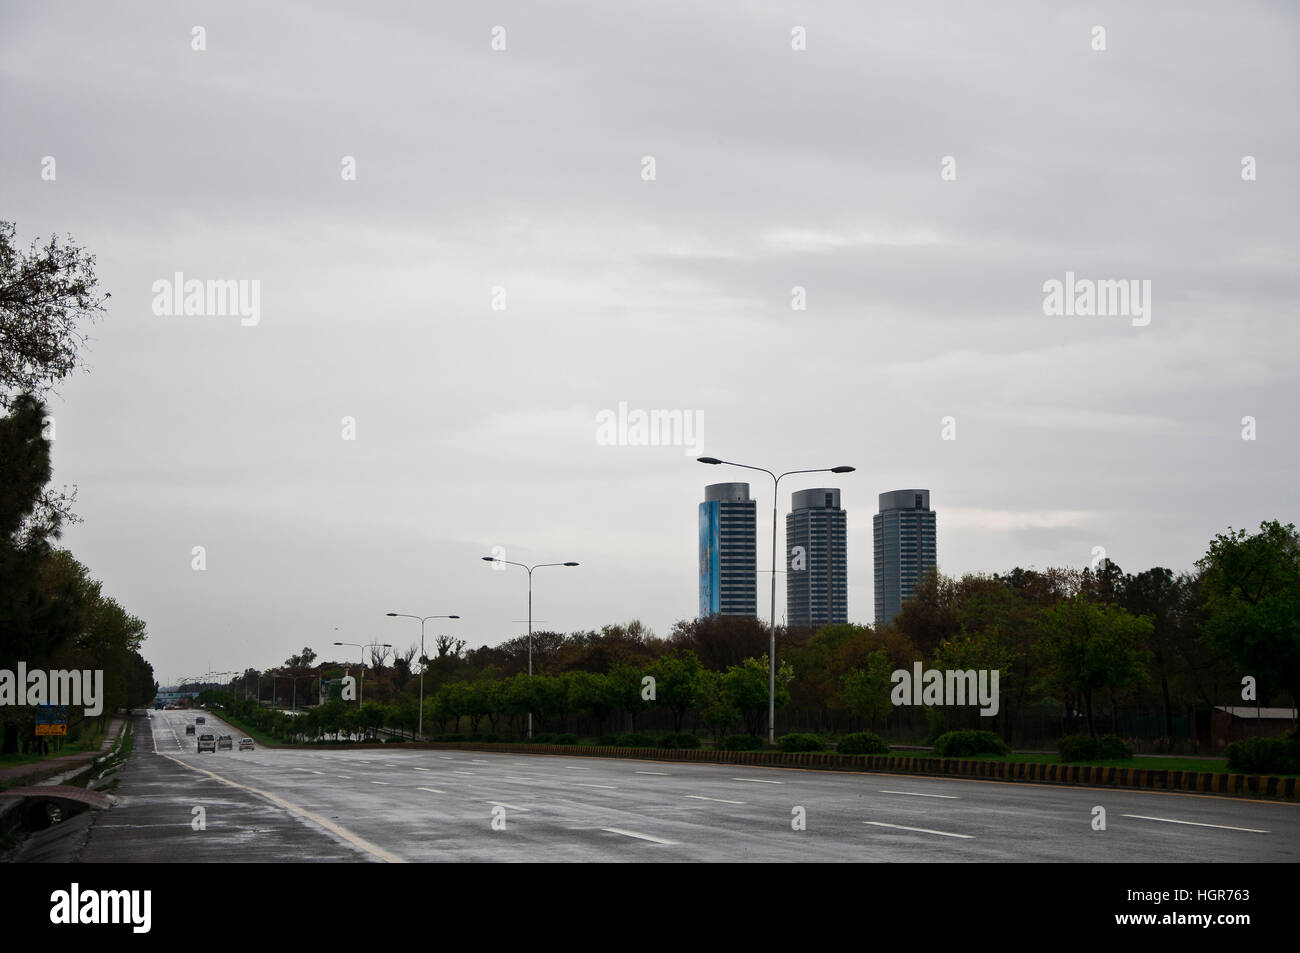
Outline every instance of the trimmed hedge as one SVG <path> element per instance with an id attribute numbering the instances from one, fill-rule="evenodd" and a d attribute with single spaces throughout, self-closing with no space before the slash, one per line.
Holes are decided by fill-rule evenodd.
<path id="1" fill-rule="evenodd" d="M 778 748 L 784 752 L 803 752 L 824 751 L 826 747 L 825 743 L 821 737 L 815 734 L 805 733 L 789 733 L 781 736 L 778 740 Z"/>
<path id="2" fill-rule="evenodd" d="M 850 733 L 843 737 L 835 744 L 836 753 L 861 755 L 890 754 L 890 748 L 879 736 L 869 732 Z"/>
<path id="3" fill-rule="evenodd" d="M 622 734 L 610 734 L 601 736 L 596 743 L 601 746 L 636 748 L 653 748 L 657 746 L 656 740 L 653 736 L 643 733 L 626 733 Z"/>
<path id="4" fill-rule="evenodd" d="M 1119 760 L 1131 760 L 1135 754 L 1133 748 L 1120 738 L 1113 734 L 1100 737 L 1077 735 L 1063 737 L 1057 742 L 1061 763 Z"/>
<path id="5" fill-rule="evenodd" d="M 948 732 L 939 736 L 934 743 L 934 754 L 940 757 L 966 757 L 983 754 L 991 754 L 1004 755 L 1010 753 L 1010 749 L 1003 739 L 994 732 L 983 730 L 960 730 Z"/>
<path id="6" fill-rule="evenodd" d="M 720 747 L 724 750 L 755 750 L 762 749 L 766 742 L 761 737 L 752 735 L 730 735 L 723 739 Z"/>
<path id="7" fill-rule="evenodd" d="M 668 749 L 697 749 L 701 747 L 701 740 L 696 736 L 687 732 L 676 732 L 664 736 L 659 739 L 658 747 Z"/>
<path id="8" fill-rule="evenodd" d="M 1244 774 L 1300 774 L 1300 741 L 1289 737 L 1268 738 L 1262 737 L 1252 737 L 1229 744 L 1227 748 L 1227 764 L 1229 771 Z"/>

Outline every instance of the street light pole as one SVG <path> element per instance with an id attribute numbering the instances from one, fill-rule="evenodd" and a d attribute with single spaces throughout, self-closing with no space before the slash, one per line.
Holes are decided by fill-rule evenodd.
<path id="1" fill-rule="evenodd" d="M 430 619 L 440 618 L 453 619 L 459 619 L 460 615 L 432 615 L 423 617 L 407 614 L 388 612 L 387 617 L 406 617 L 420 620 L 421 625 L 420 672 L 419 709 L 417 736 L 422 738 L 423 681 L 426 657 L 424 644 L 425 632 L 425 623 Z"/>
<path id="2" fill-rule="evenodd" d="M 345 645 L 361 649 L 361 678 L 359 686 L 358 701 L 359 710 L 363 704 L 364 686 L 364 670 L 365 666 L 364 653 L 364 649 L 377 647 L 388 648 L 392 648 L 392 645 L 387 643 L 373 643 L 366 645 L 355 643 L 349 643 L 336 641 L 333 645 L 340 646 Z"/>
<path id="3" fill-rule="evenodd" d="M 532 574 L 534 569 L 549 566 L 576 567 L 580 563 L 573 561 L 556 563 L 536 564 L 532 566 L 491 556 L 483 556 L 481 560 L 491 562 L 517 566 L 526 570 L 528 574 L 528 674 L 531 680 L 532 674 Z M 529 739 L 533 737 L 532 722 L 532 714 L 531 709 L 528 714 L 527 730 Z"/>
<path id="4" fill-rule="evenodd" d="M 789 475 L 824 472 L 841 473 L 854 472 L 855 468 L 850 466 L 789 471 L 778 474 L 766 469 L 722 460 L 712 457 L 699 457 L 698 462 L 713 465 L 729 465 L 766 473 L 774 479 L 772 522 L 772 556 L 771 581 L 769 675 L 769 744 L 775 744 L 775 690 L 776 656 L 775 634 L 776 630 L 775 602 L 776 592 L 776 557 L 778 505 L 777 496 L 779 480 L 785 476 Z"/>

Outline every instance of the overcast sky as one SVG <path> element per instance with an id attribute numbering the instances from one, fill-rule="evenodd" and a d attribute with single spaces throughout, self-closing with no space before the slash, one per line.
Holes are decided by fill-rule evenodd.
<path id="1" fill-rule="evenodd" d="M 938 559 L 946 574 L 1090 563 L 1097 545 L 1125 570 L 1191 567 L 1216 531 L 1297 517 L 1298 287 L 1297 8 L 1285 3 L 953 4 L 594 2 L 580 3 L 3 3 L 0 19 L 0 218 L 15 220 L 20 241 L 66 232 L 95 254 L 110 313 L 95 328 L 88 373 L 65 382 L 55 400 L 55 484 L 77 484 L 82 522 L 64 542 L 150 630 L 145 652 L 160 679 L 279 663 L 306 644 L 333 658 L 332 641 L 412 643 L 419 625 L 384 612 L 463 615 L 428 629 L 491 645 L 525 631 L 527 576 L 479 561 L 497 547 L 519 562 L 581 561 L 535 573 L 537 627 L 571 631 L 639 618 L 661 635 L 697 611 L 697 507 L 707 483 L 748 480 L 745 471 L 695 463 L 701 453 L 777 470 L 854 465 L 856 474 L 783 480 L 781 518 L 795 489 L 839 485 L 848 515 L 850 619 L 872 621 L 871 517 L 880 491 L 929 487 L 938 517 Z M 1045 282 L 1076 278 L 1150 281 L 1149 318 L 1044 314 Z M 260 282 L 260 315 L 155 315 L 154 282 L 187 279 Z M 602 445 L 596 415 L 627 410 L 680 411 L 703 424 L 698 446 Z M 769 560 L 771 481 L 756 473 L 761 567 Z"/>

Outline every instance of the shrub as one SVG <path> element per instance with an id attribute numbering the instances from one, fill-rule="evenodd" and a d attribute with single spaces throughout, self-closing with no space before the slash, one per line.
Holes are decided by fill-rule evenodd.
<path id="1" fill-rule="evenodd" d="M 454 743 L 466 741 L 466 737 L 461 734 L 446 734 L 437 736 L 436 740 L 440 742 Z"/>
<path id="2" fill-rule="evenodd" d="M 689 732 L 675 732 L 664 736 L 659 739 L 658 747 L 669 749 L 696 749 L 701 747 L 701 742 L 699 738 Z"/>
<path id="3" fill-rule="evenodd" d="M 579 737 L 573 733 L 564 733 L 555 735 L 552 743 L 559 745 L 577 745 L 579 742 Z"/>
<path id="4" fill-rule="evenodd" d="M 1135 751 L 1125 742 L 1113 734 L 1102 737 L 1093 737 L 1081 735 L 1065 736 L 1057 742 L 1061 763 L 1119 760 L 1130 760 L 1133 756 Z"/>
<path id="5" fill-rule="evenodd" d="M 392 744 L 393 743 L 404 743 L 408 740 L 406 738 L 398 736 L 390 736 L 386 739 L 386 743 Z"/>
<path id="6" fill-rule="evenodd" d="M 725 750 L 757 750 L 764 747 L 765 741 L 761 737 L 753 735 L 731 735 L 724 738 L 721 743 L 721 748 Z"/>
<path id="7" fill-rule="evenodd" d="M 652 748 L 656 746 L 656 740 L 653 736 L 643 733 L 629 733 L 620 736 L 620 746 L 625 747 Z"/>
<path id="8" fill-rule="evenodd" d="M 808 752 L 825 750 L 825 743 L 818 735 L 805 733 L 789 733 L 781 736 L 778 740 L 778 748 L 784 752 Z"/>
<path id="9" fill-rule="evenodd" d="M 1227 748 L 1227 765 L 1230 772 L 1248 774 L 1300 774 L 1300 741 L 1289 737 L 1270 738 L 1252 737 L 1229 744 Z"/>
<path id="10" fill-rule="evenodd" d="M 890 747 L 876 735 L 869 732 L 860 732 L 847 735 L 840 739 L 835 745 L 837 753 L 859 755 L 882 754 L 890 753 Z"/>
<path id="11" fill-rule="evenodd" d="M 621 736 L 614 734 L 609 734 L 598 737 L 597 744 L 601 746 L 619 746 L 619 740 Z"/>
<path id="12" fill-rule="evenodd" d="M 553 744 L 554 735 L 550 733 L 536 733 L 532 738 L 526 739 L 528 743 L 537 744 Z"/>
<path id="13" fill-rule="evenodd" d="M 934 754 L 940 757 L 966 757 L 983 754 L 1005 755 L 1011 751 L 1000 736 L 993 732 L 984 730 L 957 730 L 942 734 L 934 741 Z"/>

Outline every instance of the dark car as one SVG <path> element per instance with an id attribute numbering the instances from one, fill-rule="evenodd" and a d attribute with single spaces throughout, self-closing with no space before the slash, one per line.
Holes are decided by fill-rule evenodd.
<path id="1" fill-rule="evenodd" d="M 191 735 L 195 734 L 195 727 L 192 723 L 185 726 L 185 732 L 187 735 Z"/>
<path id="2" fill-rule="evenodd" d="M 217 750 L 233 750 L 233 741 L 230 735 L 220 735 L 217 740 Z"/>
<path id="3" fill-rule="evenodd" d="M 196 718 L 196 724 L 202 725 L 206 723 L 206 717 L 200 716 Z"/>

